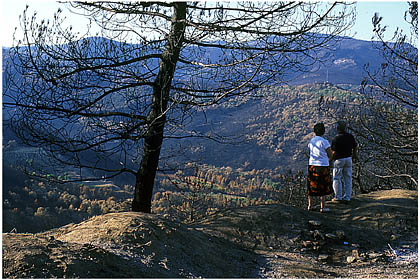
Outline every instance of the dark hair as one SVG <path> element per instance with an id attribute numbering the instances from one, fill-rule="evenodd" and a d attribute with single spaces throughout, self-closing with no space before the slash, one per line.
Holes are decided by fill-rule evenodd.
<path id="1" fill-rule="evenodd" d="M 342 121 L 338 121 L 337 124 L 337 131 L 342 133 L 346 131 L 346 126 L 347 128 L 346 122 Z"/>
<path id="2" fill-rule="evenodd" d="M 323 123 L 317 123 L 314 127 L 314 131 L 317 136 L 322 136 L 325 132 L 325 127 Z"/>

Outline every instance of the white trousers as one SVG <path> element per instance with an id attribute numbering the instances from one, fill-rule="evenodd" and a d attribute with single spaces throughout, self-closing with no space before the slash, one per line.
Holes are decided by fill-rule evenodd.
<path id="1" fill-rule="evenodd" d="M 352 157 L 347 157 L 349 158 L 344 158 L 335 160 L 333 166 L 333 187 L 336 200 L 345 200 L 349 201 L 351 199 L 352 191 Z"/>

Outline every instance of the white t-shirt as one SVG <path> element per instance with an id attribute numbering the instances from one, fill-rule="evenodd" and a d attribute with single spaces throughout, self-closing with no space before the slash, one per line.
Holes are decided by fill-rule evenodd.
<path id="1" fill-rule="evenodd" d="M 311 139 L 308 145 L 308 146 L 310 153 L 309 165 L 320 166 L 329 166 L 329 161 L 326 149 L 330 147 L 330 145 L 329 141 L 320 136 L 315 136 L 315 137 Z"/>

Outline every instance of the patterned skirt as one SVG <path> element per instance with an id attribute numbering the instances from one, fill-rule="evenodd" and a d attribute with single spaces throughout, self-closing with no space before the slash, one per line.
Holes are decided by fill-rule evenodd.
<path id="1" fill-rule="evenodd" d="M 333 193 L 332 182 L 329 166 L 317 166 L 309 165 L 308 167 L 307 190 L 306 194 L 310 196 L 321 196 L 328 195 Z"/>

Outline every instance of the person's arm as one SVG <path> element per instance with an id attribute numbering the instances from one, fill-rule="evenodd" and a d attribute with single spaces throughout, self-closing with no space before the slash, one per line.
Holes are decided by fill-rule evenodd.
<path id="1" fill-rule="evenodd" d="M 335 137 L 331 144 L 331 151 L 332 155 L 330 160 L 332 160 L 334 158 L 336 151 L 335 152 L 336 146 L 336 139 Z"/>
<path id="2" fill-rule="evenodd" d="M 326 150 L 328 156 L 330 167 L 332 167 L 332 163 L 333 153 L 334 153 L 331 148 L 332 147 L 328 147 Z"/>
<path id="3" fill-rule="evenodd" d="M 357 161 L 358 160 L 357 149 L 357 145 L 358 147 L 356 140 L 354 139 L 354 135 L 353 137 L 353 143 L 352 156 L 353 160 Z"/>
<path id="4" fill-rule="evenodd" d="M 357 161 L 358 159 L 357 150 L 357 146 L 355 146 L 352 150 L 352 156 L 353 160 Z"/>
<path id="5" fill-rule="evenodd" d="M 333 156 L 333 152 L 329 146 L 326 150 L 328 157 L 328 158 L 331 162 Z"/>

